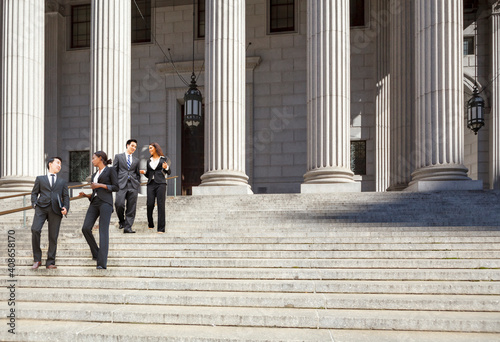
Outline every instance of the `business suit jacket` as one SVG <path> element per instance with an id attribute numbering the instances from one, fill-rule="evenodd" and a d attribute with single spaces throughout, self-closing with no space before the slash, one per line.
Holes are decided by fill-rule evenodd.
<path id="1" fill-rule="evenodd" d="M 63 206 L 69 211 L 70 204 L 69 193 L 67 183 L 62 177 L 58 176 L 53 187 L 51 187 L 47 174 L 42 176 L 37 176 L 35 182 L 31 195 L 31 199 L 32 207 L 38 206 L 42 208 L 51 207 L 56 214 L 62 217 L 61 210 L 59 203 L 59 198 Z"/>
<path id="2" fill-rule="evenodd" d="M 132 160 L 130 170 L 127 165 L 127 158 L 126 153 L 116 154 L 114 159 L 113 166 L 117 173 L 119 189 L 126 189 L 128 180 L 130 179 L 131 184 L 134 189 L 138 190 L 140 186 L 140 170 L 139 166 L 140 162 L 138 158 L 132 156 Z"/>
<path id="3" fill-rule="evenodd" d="M 162 167 L 163 163 L 167 161 L 166 157 L 162 156 L 159 161 L 157 167 L 153 170 L 150 165 L 150 160 L 148 160 L 147 164 L 147 168 L 145 176 L 148 178 L 148 184 L 149 184 L 153 181 L 158 184 L 166 184 L 165 174 L 166 176 L 166 174 L 170 175 L 171 173 L 170 167 L 167 171 Z"/>
<path id="4" fill-rule="evenodd" d="M 92 202 L 97 195 L 102 201 L 103 201 L 113 206 L 113 199 L 112 192 L 117 192 L 119 187 L 118 180 L 117 176 L 116 169 L 112 167 L 105 167 L 103 171 L 99 177 L 97 183 L 106 184 L 107 188 L 106 189 L 102 188 L 93 189 L 92 195 L 90 201 Z M 96 171 L 91 177 L 92 183 L 97 172 Z"/>

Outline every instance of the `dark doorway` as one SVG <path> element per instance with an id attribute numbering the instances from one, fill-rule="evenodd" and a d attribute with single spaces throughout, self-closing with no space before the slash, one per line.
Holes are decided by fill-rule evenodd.
<path id="1" fill-rule="evenodd" d="M 181 173 L 182 195 L 192 195 L 192 188 L 201 184 L 200 178 L 204 172 L 204 125 L 203 121 L 195 128 L 191 129 L 184 124 L 184 105 L 181 109 L 182 121 L 182 150 Z"/>

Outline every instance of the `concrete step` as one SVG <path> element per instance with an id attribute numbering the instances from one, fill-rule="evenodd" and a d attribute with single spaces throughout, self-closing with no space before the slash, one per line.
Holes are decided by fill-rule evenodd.
<path id="1" fill-rule="evenodd" d="M 396 238 L 412 240 L 416 238 L 437 239 L 459 239 L 468 238 L 471 243 L 475 239 L 484 239 L 493 238 L 491 242 L 500 237 L 500 227 L 452 227 L 385 227 L 381 226 L 363 227 L 356 227 L 348 229 L 335 227 L 328 229 L 319 229 L 315 226 L 306 226 L 299 229 L 284 229 L 278 225 L 272 228 L 247 229 L 243 227 L 217 230 L 186 230 L 181 227 L 169 227 L 163 239 L 190 239 L 213 238 L 246 238 L 250 239 L 259 238 L 287 239 L 294 238 L 366 238 L 375 239 Z M 125 238 L 149 238 L 156 239 L 158 236 L 154 230 L 142 229 L 144 227 L 133 225 L 139 231 L 134 235 L 127 235 L 117 228 L 119 224 L 113 220 L 109 231 L 111 236 Z M 69 238 L 82 238 L 81 225 L 69 225 L 62 223 L 59 236 Z M 15 229 L 15 236 L 19 239 L 31 239 L 31 227 Z M 7 234 L 8 229 L 0 226 L 0 233 Z M 42 236 L 47 233 L 46 225 L 42 231 Z"/>
<path id="2" fill-rule="evenodd" d="M 419 295 L 397 294 L 353 294 L 311 293 L 225 292 L 146 290 L 100 289 L 59 289 L 55 291 L 51 288 L 20 288 L 17 295 L 17 300 L 25 302 L 76 303 L 99 304 L 97 303 L 136 305 L 154 305 L 216 307 L 286 308 L 320 309 L 379 310 L 443 311 L 496 312 L 500 304 L 500 295 L 493 296 L 469 295 Z M 7 296 L 1 296 L 2 300 L 7 301 Z"/>
<path id="3" fill-rule="evenodd" d="M 214 250 L 126 250 L 119 250 L 113 247 L 111 258 L 132 258 L 136 259 L 151 258 L 219 258 L 242 259 L 439 259 L 498 259 L 500 254 L 497 250 L 485 251 L 481 250 L 475 251 L 468 250 L 448 251 L 423 251 L 419 250 L 415 251 L 391 251 L 393 250 L 379 251 L 374 250 L 368 251 L 321 251 L 313 250 L 295 251 L 291 250 L 283 251 L 266 251 L 252 250 L 248 251 Z M 57 252 L 57 258 L 58 262 L 63 258 L 83 258 L 87 259 L 89 255 L 89 249 L 85 247 L 78 249 L 63 249 L 59 248 Z M 28 258 L 30 263 L 32 260 L 32 253 L 31 249 L 26 248 L 15 252 L 18 258 Z M 7 251 L 0 251 L 0 257 L 7 258 Z"/>
<path id="4" fill-rule="evenodd" d="M 291 236 L 291 234 L 281 233 L 281 236 L 260 236 L 257 232 L 252 236 L 242 236 L 235 232 L 231 235 L 227 234 L 220 234 L 213 236 L 209 232 L 205 235 L 193 236 L 179 236 L 175 233 L 168 233 L 160 236 L 151 232 L 151 234 L 144 233 L 128 234 L 124 234 L 122 230 L 112 229 L 110 233 L 114 243 L 143 243 L 184 244 L 188 243 L 251 244 L 319 244 L 330 243 L 343 244 L 347 243 L 352 244 L 361 244 L 366 243 L 367 236 L 359 235 L 361 236 L 337 236 L 333 233 L 327 234 L 318 234 L 319 236 L 302 236 L 298 233 Z M 379 236 L 370 238 L 370 243 L 385 244 L 445 244 L 456 243 L 479 244 L 496 244 L 500 250 L 500 230 L 498 234 L 487 236 L 402 236 Z M 64 236 L 64 243 L 80 243 L 84 237 L 80 232 L 69 232 L 60 234 L 61 237 Z M 15 233 L 19 243 L 27 242 L 31 243 L 31 231 L 23 233 Z"/>
<path id="5" fill-rule="evenodd" d="M 117 229 L 117 217 L 113 215 L 110 230 L 109 269 L 96 270 L 87 245 L 81 234 L 81 227 L 88 205 L 88 201 L 77 201 L 62 225 L 58 245 L 57 270 L 31 270 L 31 228 L 16 228 L 16 251 L 14 279 L 0 274 L 0 283 L 6 284 L 15 279 L 18 341 L 40 340 L 87 341 L 189 341 L 308 341 L 355 340 L 366 341 L 498 341 L 500 334 L 500 191 L 473 192 L 329 194 L 325 195 L 276 195 L 183 197 L 167 199 L 167 234 L 159 235 L 147 229 L 145 197 L 140 197 L 135 226 L 136 234 L 126 235 Z M 12 225 L 0 219 L 0 234 L 7 235 Z M 0 248 L 0 264 L 6 266 L 7 250 Z M 45 257 L 47 242 L 47 230 L 45 226 L 42 236 Z M 6 302 L 8 293 L 3 290 L 0 299 Z M 0 340 L 4 340 L 5 331 L 0 331 Z"/>
<path id="6" fill-rule="evenodd" d="M 253 251 L 257 250 L 268 251 L 306 251 L 310 250 L 325 251 L 431 251 L 499 251 L 499 243 L 445 243 L 420 243 L 412 244 L 390 243 L 379 243 L 375 241 L 371 243 L 292 243 L 285 244 L 273 243 L 268 244 L 262 243 L 196 243 L 196 242 L 184 244 L 182 243 L 175 244 L 166 242 L 161 240 L 163 235 L 160 235 L 157 243 L 136 243 L 131 240 L 127 243 L 115 243 L 110 238 L 110 250 L 184 250 L 219 251 L 223 250 L 244 251 Z M 88 246 L 82 237 L 83 241 L 68 243 L 64 241 L 58 241 L 58 249 L 62 250 L 67 249 L 86 249 Z M 16 243 L 17 248 L 28 250 L 31 249 L 31 243 L 27 241 Z M 48 242 L 41 242 L 41 248 L 46 249 L 48 246 Z"/>
<path id="7" fill-rule="evenodd" d="M 248 259 L 240 258 L 236 259 L 220 258 L 168 258 L 164 257 L 156 258 L 116 258 L 110 253 L 108 260 L 108 267 L 156 267 L 209 268 L 264 268 L 269 269 L 278 268 L 311 269 L 309 268 L 324 269 L 332 268 L 339 269 L 354 269 L 358 268 L 369 269 L 381 268 L 388 269 L 458 269 L 500 269 L 500 259 L 398 259 L 304 259 Z M 96 263 L 88 258 L 66 258 L 58 256 L 57 261 L 57 266 L 91 266 Z M 24 257 L 16 259 L 17 265 L 33 265 L 33 257 Z M 9 263 L 5 258 L 4 263 Z"/>
<path id="8" fill-rule="evenodd" d="M 44 277 L 34 272 L 32 276 L 17 277 L 18 286 L 23 289 L 37 287 L 59 289 L 92 289 L 96 288 L 104 289 L 141 290 L 189 291 L 257 292 L 298 293 L 340 293 L 357 294 L 361 293 L 370 294 L 438 294 L 463 295 L 493 295 L 498 296 L 500 292 L 500 281 L 428 281 L 372 280 L 368 281 L 358 280 L 284 280 L 262 279 L 186 279 L 164 278 L 133 278 L 129 276 L 117 277 L 104 277 L 98 274 L 94 276 L 84 277 L 69 277 L 60 275 L 55 272 L 51 272 L 50 276 Z"/>
<path id="9" fill-rule="evenodd" d="M 154 278 L 223 279 L 279 279 L 298 280 L 302 279 L 319 280 L 399 280 L 403 281 L 412 280 L 441 281 L 500 281 L 500 269 L 494 269 L 334 269 L 310 269 L 290 268 L 284 269 L 274 268 L 270 269 L 264 268 L 195 268 L 173 267 L 169 268 L 161 267 L 115 267 L 111 267 L 106 270 L 96 270 L 93 266 L 85 267 L 65 266 L 52 271 L 42 268 L 33 271 L 30 266 L 21 266 L 16 269 L 18 276 L 32 276 L 36 274 L 43 276 L 49 276 L 53 275 L 69 277 L 92 277 L 96 276 L 119 277 L 127 277 L 133 274 L 138 277 Z"/>
<path id="10" fill-rule="evenodd" d="M 45 341 L 65 342 L 69 341 L 80 342 L 110 342 L 123 341 L 146 342 L 162 342 L 166 341 L 179 342 L 204 342 L 237 341 L 258 342 L 271 341 L 275 342 L 314 341 L 356 342 L 376 341 L 381 342 L 399 342 L 403 341 L 436 342 L 487 342 L 498 341 L 498 335 L 487 333 L 427 332 L 411 331 L 367 330 L 271 328 L 245 327 L 224 327 L 212 325 L 206 326 L 154 324 L 136 324 L 69 321 L 53 321 L 49 324 L 43 320 L 22 320 L 16 330 L 16 335 L 9 334 L 4 330 L 0 331 L 1 341 L 30 341 L 34 342 Z M 0 319 L 0 325 L 6 327 L 7 319 Z"/>
<path id="11" fill-rule="evenodd" d="M 383 310 L 346 310 L 324 309 L 259 308 L 187 306 L 104 304 L 31 302 L 19 301 L 17 305 L 17 316 L 19 320 L 44 318 L 49 321 L 60 320 L 111 323 L 174 324 L 186 325 L 268 327 L 319 329 L 356 329 L 434 331 L 463 332 L 500 333 L 500 317 L 498 313 L 480 312 L 403 311 Z"/>
<path id="12" fill-rule="evenodd" d="M 324 221 L 343 223 L 371 223 L 375 222 L 386 223 L 402 223 L 413 226 L 420 222 L 433 226 L 460 225 L 481 225 L 490 224 L 498 227 L 500 219 L 500 206 L 499 201 L 500 191 L 478 191 L 444 192 L 414 194 L 410 193 L 373 193 L 343 194 L 324 194 L 320 195 L 302 194 L 235 196 L 186 196 L 166 199 L 168 218 L 176 225 L 183 222 L 191 222 L 213 226 L 223 226 L 233 221 L 248 225 L 257 220 L 260 226 L 279 221 L 292 226 L 305 223 L 320 223 Z M 70 216 L 82 222 L 89 202 L 79 200 L 72 203 Z M 138 216 L 139 222 L 145 222 L 145 197 L 141 196 L 138 200 L 139 205 Z M 490 215 L 478 215 L 486 206 L 490 211 Z"/>

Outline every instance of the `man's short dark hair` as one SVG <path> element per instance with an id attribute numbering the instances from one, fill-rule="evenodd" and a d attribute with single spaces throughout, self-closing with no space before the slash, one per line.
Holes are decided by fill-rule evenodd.
<path id="1" fill-rule="evenodd" d="M 137 141 L 138 140 L 133 139 L 129 139 L 126 143 L 126 146 L 130 145 L 133 141 L 134 143 L 135 141 L 136 145 L 138 144 Z"/>
<path id="2" fill-rule="evenodd" d="M 48 159 L 47 164 L 47 169 L 49 169 L 49 165 L 54 162 L 55 159 L 58 159 L 62 164 L 62 158 L 55 156 L 57 157 L 52 157 Z"/>

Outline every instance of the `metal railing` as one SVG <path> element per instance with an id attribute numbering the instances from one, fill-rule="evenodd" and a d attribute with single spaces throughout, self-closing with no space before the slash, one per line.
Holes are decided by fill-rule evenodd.
<path id="1" fill-rule="evenodd" d="M 27 192 L 18 194 L 1 197 L 0 196 L 0 200 L 20 197 L 23 196 L 23 207 L 8 210 L 0 212 L 0 216 L 14 213 L 23 211 L 23 226 L 26 227 L 26 210 L 33 209 L 31 205 L 26 207 L 26 196 L 31 196 L 31 192 Z M 73 196 L 73 189 L 79 188 L 83 188 L 92 184 L 90 183 L 83 184 L 70 186 L 68 187 L 70 194 L 70 201 L 84 198 L 79 196 Z M 167 180 L 174 179 L 174 197 L 176 197 L 176 191 L 177 187 L 176 185 L 178 176 L 174 176 L 165 179 Z M 147 185 L 147 181 L 139 184 L 142 185 Z"/>

